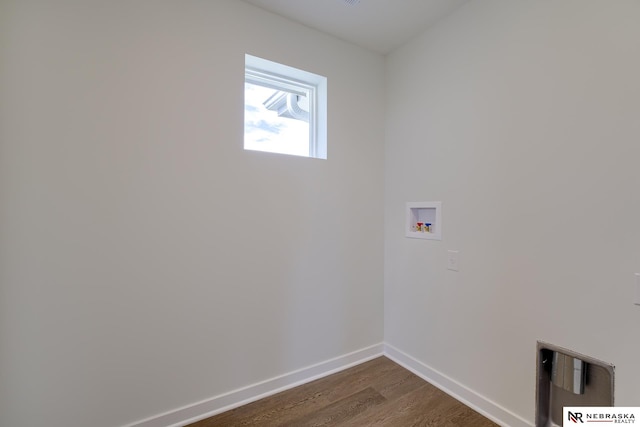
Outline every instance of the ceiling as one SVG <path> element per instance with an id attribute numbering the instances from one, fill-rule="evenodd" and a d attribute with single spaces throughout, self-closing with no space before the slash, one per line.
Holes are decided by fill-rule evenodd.
<path id="1" fill-rule="evenodd" d="M 244 0 L 247 2 L 269 11 L 381 54 L 385 54 L 405 43 L 469 0 Z"/>

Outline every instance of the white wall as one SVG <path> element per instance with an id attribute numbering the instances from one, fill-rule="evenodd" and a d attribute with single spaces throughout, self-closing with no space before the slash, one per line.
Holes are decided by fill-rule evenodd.
<path id="1" fill-rule="evenodd" d="M 383 179 L 384 65 L 383 58 L 235 0 L 140 1 L 6 0 L 0 3 L 0 396 L 0 426 L 119 426 L 382 342 L 383 332 Z M 329 102 L 328 161 L 243 151 L 243 85 L 245 52 L 328 76 Z"/>
<path id="2" fill-rule="evenodd" d="M 388 108 L 385 197 L 385 342 L 533 423 L 536 340 L 544 340 L 616 364 L 616 405 L 635 406 L 640 405 L 640 343 L 637 339 L 640 307 L 632 305 L 634 272 L 640 272 L 640 202 L 638 162 L 640 155 L 640 2 L 629 0 L 606 2 L 595 0 L 534 1 L 474 0 L 419 38 L 388 56 Z M 443 204 L 443 240 L 439 242 L 404 238 L 404 204 L 408 201 L 442 200 Z M 460 250 L 460 273 L 446 270 L 446 250 Z"/>

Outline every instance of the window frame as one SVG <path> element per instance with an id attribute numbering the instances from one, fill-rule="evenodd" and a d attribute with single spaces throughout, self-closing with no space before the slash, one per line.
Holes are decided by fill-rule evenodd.
<path id="1" fill-rule="evenodd" d="M 254 56 L 245 53 L 245 83 L 256 85 L 308 97 L 309 109 L 309 118 L 308 155 L 304 157 L 327 159 L 327 78 L 316 74 L 278 63 Z M 285 154 L 287 153 L 273 151 L 278 154 Z"/>

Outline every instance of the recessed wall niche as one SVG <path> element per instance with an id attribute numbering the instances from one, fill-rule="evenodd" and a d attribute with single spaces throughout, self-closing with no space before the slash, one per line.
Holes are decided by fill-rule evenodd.
<path id="1" fill-rule="evenodd" d="M 406 237 L 410 238 L 442 240 L 441 201 L 433 202 L 406 202 L 406 228 L 405 233 Z"/>

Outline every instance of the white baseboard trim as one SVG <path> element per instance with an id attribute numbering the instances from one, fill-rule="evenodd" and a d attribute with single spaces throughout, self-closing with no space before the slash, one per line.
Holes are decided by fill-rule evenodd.
<path id="1" fill-rule="evenodd" d="M 442 373 L 432 368 L 392 346 L 388 344 L 384 344 L 384 355 L 395 362 L 414 373 L 451 396 L 500 425 L 506 427 L 533 427 L 532 423 L 506 409 L 501 406 Z"/>
<path id="2" fill-rule="evenodd" d="M 389 344 L 380 343 L 372 346 L 254 384 L 130 424 L 124 427 L 181 427 L 280 392 L 335 373 L 383 355 L 387 357 L 498 424 L 507 427 L 533 427 L 533 424 L 442 373 L 430 367 Z"/>
<path id="3" fill-rule="evenodd" d="M 307 367 L 257 383 L 208 399 L 130 424 L 124 427 L 182 427 L 186 425 L 212 416 L 311 381 L 324 377 L 383 355 L 385 345 L 381 343 Z"/>

